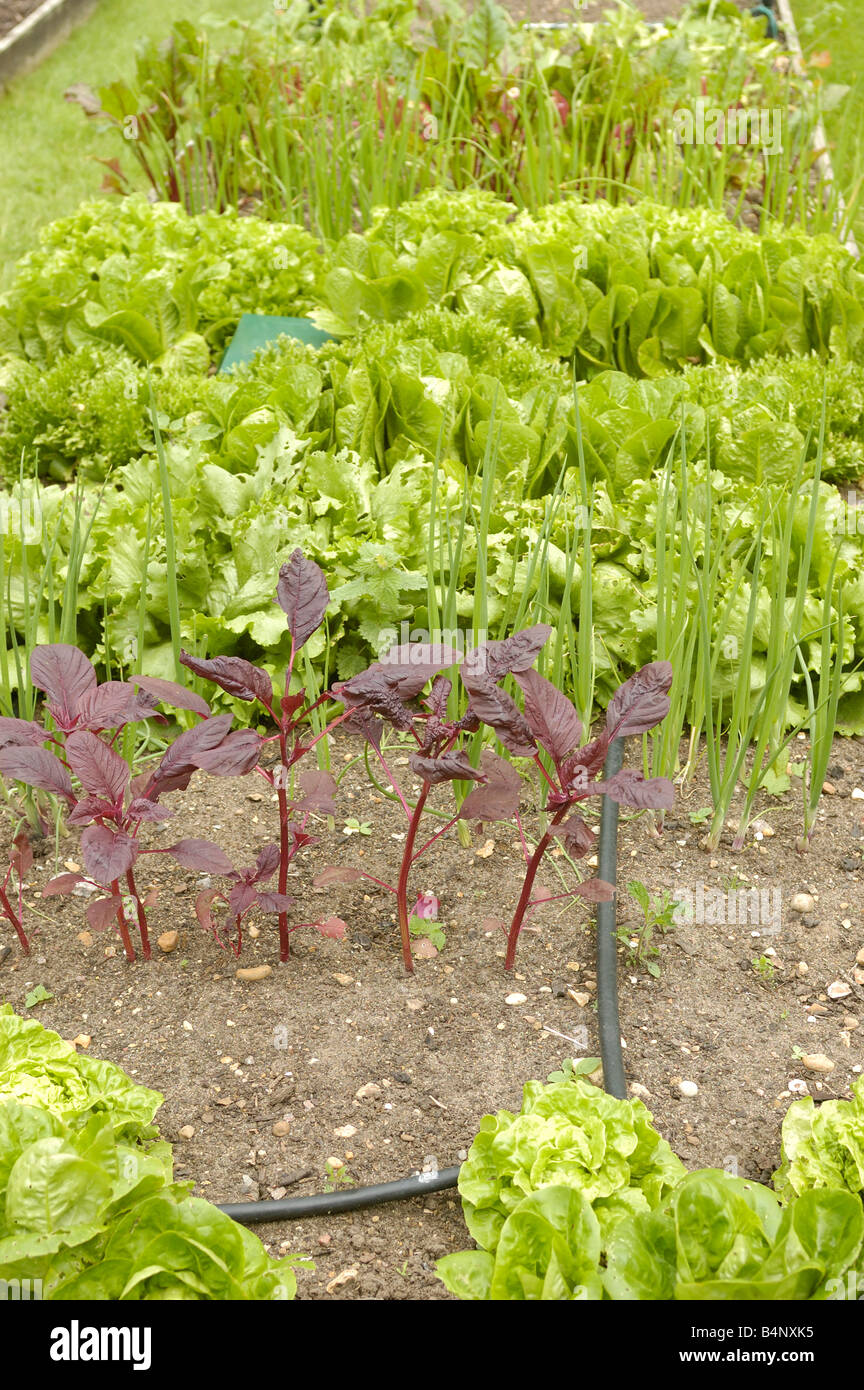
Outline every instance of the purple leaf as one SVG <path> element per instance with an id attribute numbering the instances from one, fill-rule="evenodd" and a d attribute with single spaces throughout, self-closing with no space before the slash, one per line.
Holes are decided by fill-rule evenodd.
<path id="1" fill-rule="evenodd" d="M 219 845 L 207 839 L 187 838 L 167 848 L 166 852 L 172 855 L 182 867 L 191 870 L 220 875 L 232 873 L 233 865 Z"/>
<path id="2" fill-rule="evenodd" d="M 85 692 L 78 701 L 76 712 L 76 728 L 96 731 L 121 728 L 127 724 L 139 720 L 154 717 L 156 701 L 148 695 L 139 695 L 130 683 L 116 681 L 108 681 Z"/>
<path id="3" fill-rule="evenodd" d="M 578 896 L 589 902 L 595 902 L 610 901 L 615 895 L 615 886 L 606 881 L 595 877 L 578 884 L 572 891 L 574 895 Z"/>
<path id="4" fill-rule="evenodd" d="M 261 850 L 256 859 L 255 870 L 255 878 L 259 881 L 265 881 L 271 877 L 278 867 L 281 855 L 280 846 L 275 843 L 267 845 Z"/>
<path id="5" fill-rule="evenodd" d="M 323 887 L 333 883 L 340 883 L 345 884 L 354 882 L 362 878 L 362 873 L 358 869 L 345 866 L 329 866 L 313 878 L 313 885 L 317 887 Z"/>
<path id="6" fill-rule="evenodd" d="M 210 706 L 202 697 L 176 682 L 159 678 L 136 675 L 131 678 L 133 684 L 141 687 L 158 701 L 179 708 L 189 709 L 206 717 L 210 715 Z"/>
<path id="7" fill-rule="evenodd" d="M 567 792 L 589 794 L 589 783 L 602 772 L 611 739 L 608 732 L 604 730 L 598 737 L 587 744 L 565 762 L 561 770 L 563 787 Z"/>
<path id="8" fill-rule="evenodd" d="M 596 842 L 594 834 L 581 815 L 575 814 L 554 830 L 554 835 L 563 840 L 567 851 L 573 858 L 580 858 L 594 850 Z"/>
<path id="9" fill-rule="evenodd" d="M 44 885 L 40 893 L 43 898 L 70 893 L 75 886 L 86 880 L 82 874 L 69 872 L 62 874 L 54 878 Z"/>
<path id="10" fill-rule="evenodd" d="M 152 789 L 149 799 L 156 799 L 167 791 L 186 788 L 198 764 L 196 760 L 199 755 L 222 742 L 230 729 L 232 717 L 229 713 L 204 720 L 193 728 L 180 734 L 163 756 L 157 768 L 145 785 Z M 137 780 L 133 790 L 139 790 Z"/>
<path id="11" fill-rule="evenodd" d="M 353 712 L 353 719 L 363 727 L 365 734 L 367 726 L 374 730 L 375 721 L 371 718 L 375 714 L 380 715 L 400 731 L 407 732 L 413 728 L 414 716 L 405 705 L 399 692 L 399 678 L 397 673 L 386 674 L 377 664 L 347 682 L 335 685 L 330 693 Z M 370 742 L 380 750 L 380 733 L 367 733 Z"/>
<path id="12" fill-rule="evenodd" d="M 43 748 L 18 746 L 12 746 L 0 750 L 0 772 L 33 787 L 48 791 L 71 802 L 75 800 L 70 776 L 66 767 L 54 754 Z"/>
<path id="13" fill-rule="evenodd" d="M 0 717 L 0 749 L 9 746 L 41 746 L 48 738 L 47 732 L 35 723 L 10 717 Z"/>
<path id="14" fill-rule="evenodd" d="M 107 827 L 92 824 L 83 833 L 81 839 L 81 852 L 88 875 L 97 882 L 105 886 L 109 885 L 126 873 L 133 865 L 138 855 L 139 849 L 137 840 L 122 832 L 116 833 Z"/>
<path id="15" fill-rule="evenodd" d="M 64 729 L 72 727 L 77 711 L 79 701 L 86 692 L 97 685 L 97 677 L 93 665 L 77 647 L 65 644 L 54 644 L 34 647 L 30 659 L 31 682 L 47 694 L 52 714 L 59 726 Z"/>
<path id="16" fill-rule="evenodd" d="M 146 798 L 139 797 L 133 799 L 129 804 L 126 814 L 128 820 L 133 821 L 160 822 L 165 821 L 174 814 L 167 808 Z"/>
<path id="17" fill-rule="evenodd" d="M 399 694 L 404 699 L 410 699 L 417 695 L 429 681 L 440 672 L 460 663 L 462 655 L 451 647 L 438 643 L 407 643 L 390 648 L 379 662 L 372 665 L 368 671 L 382 671 L 396 680 Z M 363 672 L 358 677 L 352 678 L 351 685 L 356 681 L 362 680 Z"/>
<path id="18" fill-rule="evenodd" d="M 497 683 L 509 673 L 521 673 L 532 667 L 539 653 L 552 631 L 551 625 L 541 623 L 516 633 L 501 641 L 489 641 L 468 652 L 465 661 L 473 671 L 484 672 Z"/>
<path id="19" fill-rule="evenodd" d="M 228 898 L 228 911 L 233 916 L 243 916 L 255 902 L 257 897 L 257 892 L 254 885 L 244 882 L 239 882 L 233 886 Z"/>
<path id="20" fill-rule="evenodd" d="M 77 826 L 89 824 L 93 820 L 99 818 L 113 818 L 118 808 L 114 802 L 108 802 L 97 796 L 88 795 L 81 798 L 70 812 L 68 818 L 68 824 Z"/>
<path id="21" fill-rule="evenodd" d="M 347 929 L 347 924 L 341 919 L 335 916 L 331 916 L 322 922 L 317 922 L 312 925 L 324 936 L 331 939 L 344 939 Z"/>
<path id="22" fill-rule="evenodd" d="M 207 930 L 213 932 L 214 926 L 210 909 L 212 903 L 219 895 L 218 890 L 204 890 L 195 897 L 195 912 L 201 925 Z"/>
<path id="23" fill-rule="evenodd" d="M 447 702 L 452 689 L 452 681 L 445 676 L 438 676 L 434 681 L 427 701 L 428 707 L 442 720 L 446 712 Z"/>
<path id="24" fill-rule="evenodd" d="M 650 663 L 637 672 L 616 691 L 607 708 L 606 727 L 611 737 L 623 737 L 646 732 L 661 722 L 668 712 L 670 705 L 668 694 L 673 678 L 673 668 L 668 661 Z"/>
<path id="25" fill-rule="evenodd" d="M 503 746 L 515 756 L 534 756 L 536 745 L 529 725 L 511 697 L 498 687 L 489 675 L 474 669 L 466 677 L 463 665 L 463 679 L 470 696 L 469 710 L 480 720 L 492 727 Z"/>
<path id="26" fill-rule="evenodd" d="M 242 776 L 250 772 L 258 763 L 263 742 L 261 736 L 251 729 L 241 729 L 228 734 L 222 742 L 215 747 L 205 750 L 194 756 L 198 767 L 214 775 L 225 776 Z"/>
<path id="27" fill-rule="evenodd" d="M 332 798 L 338 786 L 335 778 L 328 772 L 321 770 L 308 770 L 299 774 L 298 780 L 303 792 L 302 798 L 295 803 L 296 809 L 303 811 L 316 811 L 322 814 L 333 815 L 338 810 Z"/>
<path id="28" fill-rule="evenodd" d="M 299 548 L 293 552 L 288 562 L 281 566 L 277 589 L 278 603 L 286 614 L 295 652 L 299 650 L 320 625 L 323 620 L 329 600 L 329 593 L 323 571 L 312 561 L 307 559 Z"/>
<path id="29" fill-rule="evenodd" d="M 105 930 L 111 926 L 122 903 L 122 899 L 118 896 L 108 896 L 95 899 L 88 903 L 85 909 L 85 914 L 92 929 L 97 932 Z"/>
<path id="30" fill-rule="evenodd" d="M 624 768 L 607 781 L 599 781 L 593 784 L 592 793 L 608 795 L 611 800 L 634 809 L 648 809 L 671 810 L 674 805 L 675 790 L 672 782 L 668 779 L 661 777 L 645 779 L 641 772 L 634 769 Z"/>
<path id="31" fill-rule="evenodd" d="M 436 895 L 427 891 L 419 894 L 415 904 L 411 912 L 411 916 L 415 916 L 423 920 L 437 920 L 440 908 L 440 902 Z"/>
<path id="32" fill-rule="evenodd" d="M 515 678 L 523 691 L 525 699 L 525 716 L 533 734 L 557 763 L 578 747 L 582 731 L 582 725 L 574 707 L 564 694 L 532 668 L 525 671 L 515 673 Z"/>
<path id="33" fill-rule="evenodd" d="M 472 790 L 463 802 L 459 814 L 462 819 L 476 819 L 486 821 L 498 821 L 510 819 L 518 809 L 521 793 L 521 778 L 511 764 L 487 749 L 481 756 L 481 767 L 486 780 L 485 784 Z"/>
<path id="34" fill-rule="evenodd" d="M 112 749 L 92 732 L 77 729 L 67 736 L 65 748 L 68 761 L 72 770 L 79 779 L 85 791 L 110 803 L 115 803 L 122 800 L 130 775 L 127 763 Z"/>
<path id="35" fill-rule="evenodd" d="M 288 895 L 275 892 L 263 892 L 259 891 L 257 895 L 257 905 L 263 913 L 281 913 L 289 910 L 295 900 Z"/>
<path id="36" fill-rule="evenodd" d="M 19 879 L 23 877 L 33 865 L 34 859 L 32 847 L 29 839 L 25 832 L 19 832 L 13 839 L 13 848 L 9 851 L 10 862 Z"/>
<path id="37" fill-rule="evenodd" d="M 414 754 L 409 757 L 409 765 L 412 771 L 423 780 L 432 784 L 438 784 L 451 780 L 468 780 L 477 781 L 482 780 L 483 774 L 471 765 L 468 755 L 464 751 L 452 750 L 443 753 L 437 758 Z"/>
<path id="38" fill-rule="evenodd" d="M 195 674 L 215 683 L 233 697 L 250 702 L 260 700 L 268 709 L 272 707 L 273 697 L 272 683 L 266 672 L 240 657 L 220 656 L 206 660 L 181 652 L 180 662 Z"/>

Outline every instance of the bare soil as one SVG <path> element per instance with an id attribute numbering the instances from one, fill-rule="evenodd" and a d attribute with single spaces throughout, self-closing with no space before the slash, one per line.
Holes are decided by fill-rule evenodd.
<path id="1" fill-rule="evenodd" d="M 41 983 L 54 997 L 33 1010 L 44 1024 L 70 1039 L 88 1034 L 90 1054 L 109 1058 L 166 1096 L 159 1123 L 175 1147 L 178 1172 L 219 1203 L 321 1191 L 331 1158 L 359 1185 L 462 1159 L 484 1112 L 518 1108 L 523 1082 L 546 1077 L 568 1056 L 597 1055 L 594 928 L 584 904 L 546 903 L 523 933 L 513 976 L 503 972 L 503 937 L 488 919 L 509 917 L 521 879 L 521 848 L 512 827 L 490 826 L 465 849 L 453 834 L 442 838 L 422 860 L 412 886 L 438 893 L 447 945 L 434 960 L 418 960 L 413 978 L 403 973 L 390 894 L 368 883 L 320 890 L 310 886 L 314 874 L 331 861 L 355 865 L 394 880 L 405 822 L 399 809 L 370 789 L 352 741 L 336 738 L 332 766 L 343 771 L 336 826 L 318 825 L 319 842 L 301 855 L 291 885 L 298 922 L 337 912 L 350 926 L 344 942 L 298 931 L 289 963 L 279 966 L 275 919 L 262 919 L 238 962 L 203 932 L 192 912 L 199 879 L 159 856 L 147 862 L 160 897 L 151 911 L 154 936 L 173 928 L 181 934 L 177 950 L 129 965 L 111 935 L 88 935 L 82 899 L 40 899 L 37 887 L 56 871 L 52 845 L 44 848 L 29 878 L 30 925 L 39 924 L 29 959 L 13 943 L 0 966 L 0 996 L 22 1011 L 29 991 Z M 623 823 L 619 847 L 619 923 L 633 931 L 638 913 L 623 887 L 638 878 L 652 891 L 758 888 L 781 894 L 777 931 L 734 920 L 717 925 L 683 924 L 656 936 L 658 979 L 622 945 L 618 978 L 628 1080 L 646 1088 L 658 1127 L 690 1167 L 736 1165 L 742 1175 L 767 1181 L 778 1160 L 780 1122 L 790 1102 L 789 1079 L 804 1076 L 816 1101 L 846 1094 L 864 1062 L 864 988 L 852 982 L 855 957 L 864 942 L 864 803 L 850 794 L 864 783 L 864 740 L 838 740 L 812 852 L 796 856 L 799 810 L 794 794 L 765 799 L 759 813 L 770 826 L 736 855 L 726 842 L 711 856 L 698 847 L 705 827 L 690 820 L 710 799 L 697 775 L 658 840 L 646 816 Z M 433 1275 L 436 1258 L 468 1244 L 455 1193 L 447 1192 L 366 1212 L 256 1228 L 270 1249 L 310 1252 L 317 1268 L 300 1276 L 300 1298 L 431 1300 L 450 1297 Z M 278 835 L 275 806 L 262 779 L 222 780 L 197 774 L 188 793 L 166 798 L 175 813 L 162 842 L 193 835 L 215 838 L 240 865 Z M 837 1066 L 823 1079 L 803 1070 L 794 1050 L 827 1054 Z M 252 984 L 236 979 L 236 967 L 272 964 L 270 976 Z M 815 913 L 803 918 L 789 906 L 802 889 L 817 897 Z M 773 949 L 774 979 L 757 978 L 751 963 Z M 560 858 L 545 860 L 542 882 L 558 893 Z M 825 988 L 838 978 L 852 983 L 851 996 L 833 1003 Z M 59 863 L 76 863 L 77 836 L 62 842 Z M 677 1088 L 681 1078 L 697 1082 L 699 1095 L 685 1101 Z M 372 832 L 344 834 L 348 817 Z M 363 1100 L 354 1094 L 370 1082 L 380 1091 Z M 527 996 L 523 1004 L 505 1003 L 512 991 Z"/>

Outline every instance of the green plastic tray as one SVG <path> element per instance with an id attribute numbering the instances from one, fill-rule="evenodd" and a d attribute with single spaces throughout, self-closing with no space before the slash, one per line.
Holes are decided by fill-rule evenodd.
<path id="1" fill-rule="evenodd" d="M 273 316 L 252 314 L 243 314 L 222 359 L 218 370 L 219 374 L 227 374 L 236 364 L 248 361 L 259 349 L 275 340 L 282 334 L 316 347 L 334 336 L 318 328 L 307 319 L 303 318 Z"/>

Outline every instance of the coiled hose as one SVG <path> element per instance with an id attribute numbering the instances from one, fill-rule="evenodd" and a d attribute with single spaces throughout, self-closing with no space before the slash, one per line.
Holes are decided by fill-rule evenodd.
<path id="1" fill-rule="evenodd" d="M 460 1165 L 432 1172 L 423 1172 L 393 1181 L 341 1191 L 287 1198 L 220 1205 L 219 1210 L 241 1223 L 256 1224 L 341 1213 L 457 1187 Z M 626 1098 L 627 1089 L 622 1056 L 618 1010 L 616 912 L 614 898 L 597 906 L 597 963 L 599 1036 L 605 1088 L 616 1098 Z M 618 804 L 603 796 L 598 848 L 598 873 L 600 878 L 616 883 L 618 818 Z M 623 761 L 623 739 L 618 738 L 610 746 L 604 771 L 607 779 L 620 769 Z"/>

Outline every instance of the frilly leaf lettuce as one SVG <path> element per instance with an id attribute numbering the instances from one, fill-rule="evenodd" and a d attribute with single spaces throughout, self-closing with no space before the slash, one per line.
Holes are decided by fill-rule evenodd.
<path id="1" fill-rule="evenodd" d="M 295 1259 L 271 1260 L 258 1239 L 206 1201 L 188 1196 L 190 1184 L 173 1182 L 171 1149 L 150 1122 L 163 1097 L 134 1083 L 114 1064 L 79 1056 L 71 1046 L 33 1020 L 19 1019 L 7 1005 L 0 1009 L 0 1279 L 41 1279 L 43 1299 L 86 1299 L 290 1299 L 296 1290 Z"/>
<path id="2" fill-rule="evenodd" d="M 475 1240 L 487 1250 L 495 1250 L 505 1221 L 525 1196 L 549 1185 L 564 1185 L 585 1193 L 601 1223 L 615 1223 L 630 1206 L 651 1208 L 684 1173 L 684 1167 L 650 1124 L 650 1114 L 640 1101 L 618 1101 L 584 1081 L 547 1086 L 531 1081 L 524 1088 L 522 1108 L 518 1116 L 505 1110 L 485 1117 L 460 1172 L 459 1187 L 468 1228 Z"/>
<path id="3" fill-rule="evenodd" d="M 797 1100 L 789 1108 L 782 1124 L 782 1163 L 772 1179 L 775 1189 L 784 1197 L 821 1188 L 844 1190 L 858 1194 L 864 1201 L 864 1078 L 859 1078 L 853 1088 L 853 1100 L 836 1099 L 826 1101 L 817 1108 L 811 1096 Z"/>

